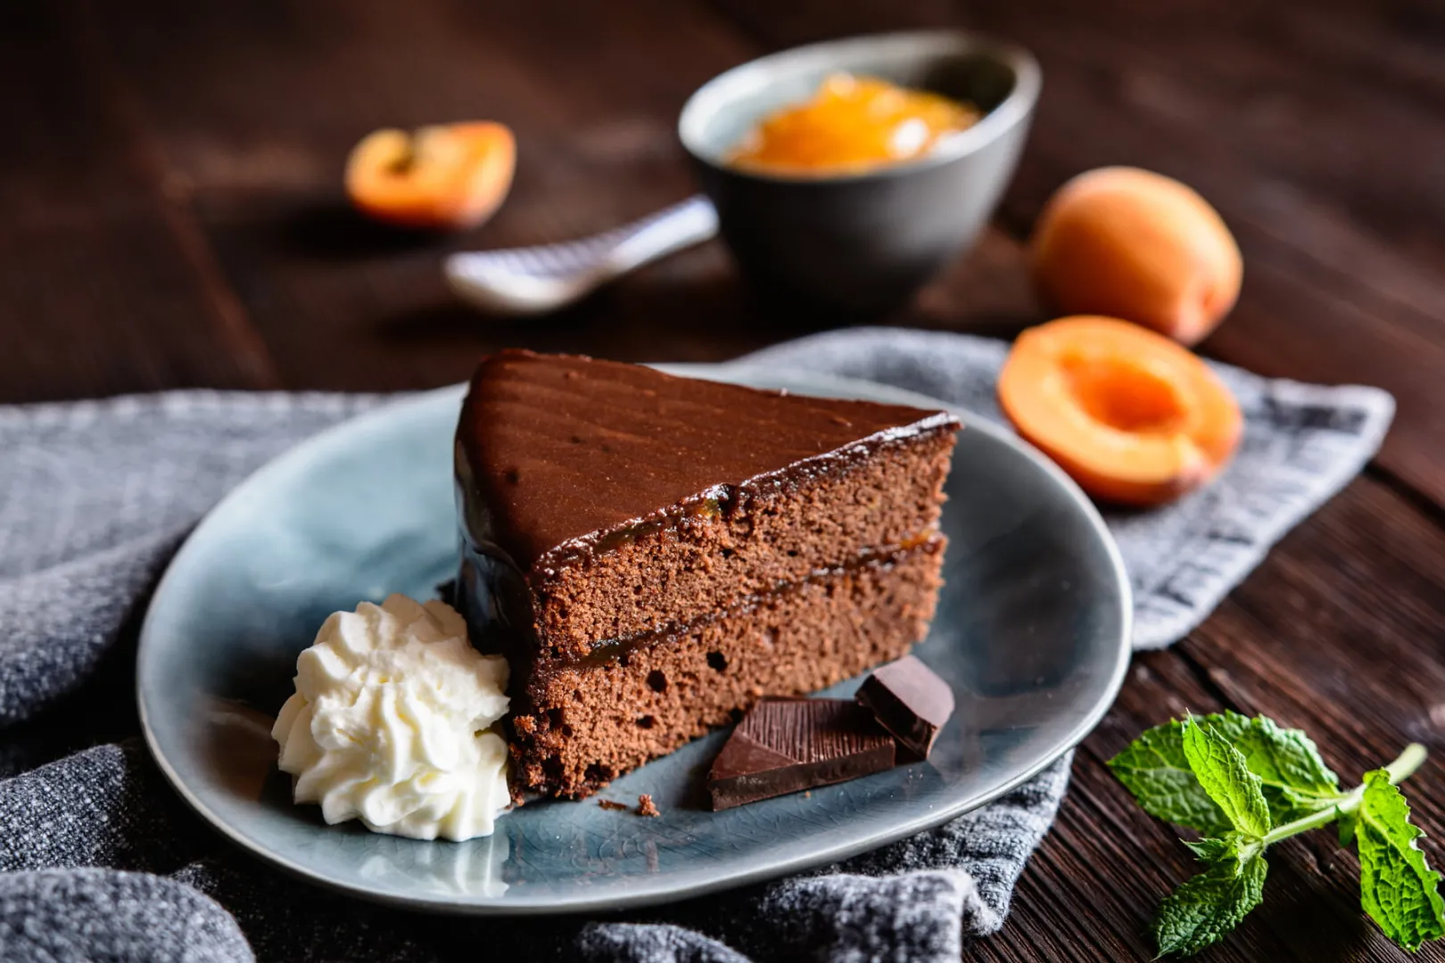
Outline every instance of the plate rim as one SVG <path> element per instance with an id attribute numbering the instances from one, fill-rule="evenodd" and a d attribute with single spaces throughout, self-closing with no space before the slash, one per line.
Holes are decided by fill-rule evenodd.
<path id="1" fill-rule="evenodd" d="M 463 395 L 466 382 L 402 396 L 323 429 L 272 457 L 226 493 L 201 518 L 168 563 L 148 601 L 136 648 L 136 699 L 141 730 L 148 751 L 170 786 L 206 824 L 254 857 L 294 877 L 334 892 L 397 908 L 460 915 L 500 917 L 605 912 L 673 903 L 781 877 L 867 852 L 935 827 L 997 800 L 1048 767 L 1081 742 L 1097 726 L 1117 699 L 1132 655 L 1132 587 L 1118 546 L 1096 507 L 1070 477 L 1026 440 L 985 416 L 927 395 L 882 383 L 795 368 L 730 362 L 726 363 L 661 363 L 648 366 L 679 376 L 749 385 L 762 378 L 799 380 L 840 396 L 946 410 L 963 419 L 967 430 L 981 432 L 1024 455 L 1068 496 L 1090 525 L 1109 558 L 1116 586 L 1120 629 L 1111 670 L 1101 696 L 1045 757 L 994 787 L 952 805 L 938 807 L 858 841 L 680 886 L 659 887 L 618 897 L 547 897 L 524 900 L 474 896 L 411 896 L 376 891 L 330 878 L 250 839 L 226 821 L 191 790 L 161 750 L 149 716 L 141 666 L 156 631 L 153 611 L 195 542 L 215 516 L 297 460 L 310 457 L 310 451 L 354 430 L 358 422 L 395 416 L 396 409 L 435 403 L 438 398 Z"/>

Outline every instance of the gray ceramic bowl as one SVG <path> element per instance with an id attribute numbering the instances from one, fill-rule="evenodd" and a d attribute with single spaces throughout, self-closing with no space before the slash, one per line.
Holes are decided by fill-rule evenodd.
<path id="1" fill-rule="evenodd" d="M 678 136 L 695 161 L 701 185 L 717 207 L 723 236 L 743 269 L 756 281 L 816 305 L 853 314 L 882 310 L 904 300 L 973 242 L 994 209 L 1015 168 L 1042 83 L 1035 58 L 1018 47 L 958 32 L 930 31 L 861 37 L 800 47 L 751 61 L 717 76 L 694 93 L 681 112 Z M 943 141 L 926 158 L 861 174 L 825 177 L 765 173 L 732 169 L 724 157 L 762 117 L 784 105 L 809 99 L 825 76 L 837 70 L 874 76 L 909 87 L 926 89 L 975 104 L 987 113 L 975 126 Z"/>

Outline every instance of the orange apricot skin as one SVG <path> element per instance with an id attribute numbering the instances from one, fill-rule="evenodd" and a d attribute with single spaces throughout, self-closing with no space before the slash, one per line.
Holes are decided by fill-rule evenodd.
<path id="1" fill-rule="evenodd" d="M 345 179 L 347 193 L 355 209 L 373 219 L 399 227 L 428 230 L 459 230 L 481 226 L 495 213 L 509 192 L 515 168 L 516 142 L 509 128 L 497 122 L 467 122 L 419 129 L 412 133 L 390 128 L 374 131 L 357 144 L 348 158 Z"/>
<path id="2" fill-rule="evenodd" d="M 1166 504 L 1212 481 L 1231 459 L 1242 437 L 1243 421 L 1237 402 L 1225 384 L 1204 362 L 1173 341 L 1129 322 L 1105 317 L 1080 316 L 1059 319 L 1025 331 L 1014 344 L 999 378 L 998 393 L 1001 406 L 1020 434 L 1063 469 L 1088 495 L 1101 502 L 1141 507 Z M 1067 370 L 1070 357 L 1117 358 L 1170 385 L 1179 409 L 1176 424 L 1164 430 L 1134 433 L 1094 421 L 1070 392 Z M 1127 383 L 1111 390 L 1128 391 Z"/>
<path id="3" fill-rule="evenodd" d="M 1084 172 L 1063 185 L 1051 198 L 1041 214 L 1030 243 L 1031 269 L 1041 296 L 1062 314 L 1090 314 L 1121 318 L 1151 328 L 1186 345 L 1196 344 L 1212 331 L 1236 303 L 1242 279 L 1242 259 L 1236 241 L 1218 213 L 1194 189 L 1163 175 L 1135 168 L 1110 167 Z"/>

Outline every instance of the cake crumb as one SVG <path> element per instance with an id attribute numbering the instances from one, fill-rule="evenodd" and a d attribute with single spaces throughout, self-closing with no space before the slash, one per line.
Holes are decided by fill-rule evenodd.
<path id="1" fill-rule="evenodd" d="M 625 804 L 605 799 L 601 799 L 597 802 L 600 807 L 609 810 L 624 811 L 630 808 Z"/>
<path id="2" fill-rule="evenodd" d="M 638 798 L 639 803 L 637 812 L 639 816 L 652 817 L 656 817 L 660 816 L 660 812 L 656 806 L 650 794 L 641 794 Z"/>

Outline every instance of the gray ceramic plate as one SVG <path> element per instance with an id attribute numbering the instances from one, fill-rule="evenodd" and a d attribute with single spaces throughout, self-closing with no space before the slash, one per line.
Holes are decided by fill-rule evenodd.
<path id="1" fill-rule="evenodd" d="M 495 836 L 466 843 L 422 842 L 371 834 L 353 825 L 327 827 L 315 806 L 293 807 L 269 735 L 274 714 L 290 692 L 295 659 L 328 613 L 397 591 L 428 598 L 454 565 L 451 439 L 462 388 L 448 388 L 394 404 L 327 431 L 264 467 L 212 510 L 179 552 L 157 590 L 144 624 L 138 659 L 138 699 L 147 740 L 159 764 L 181 795 L 216 828 L 253 853 L 298 876 L 354 895 L 413 908 L 481 914 L 572 912 L 667 902 L 815 866 L 918 832 L 989 801 L 1036 772 L 1086 735 L 1113 701 L 1128 659 L 1129 587 L 1116 550 L 1093 507 L 1059 471 L 1006 432 L 972 419 L 960 437 L 942 523 L 949 537 L 945 588 L 931 634 L 916 652 L 954 686 L 960 710 L 941 735 L 932 760 L 859 780 L 714 814 L 698 805 L 698 785 L 723 736 L 715 733 L 616 781 L 602 797 L 635 805 L 639 793 L 651 793 L 663 813 L 655 820 L 601 808 L 595 800 L 530 804 L 500 819 Z M 884 386 L 804 375 L 679 366 L 672 371 L 796 391 L 938 407 L 939 403 Z"/>

